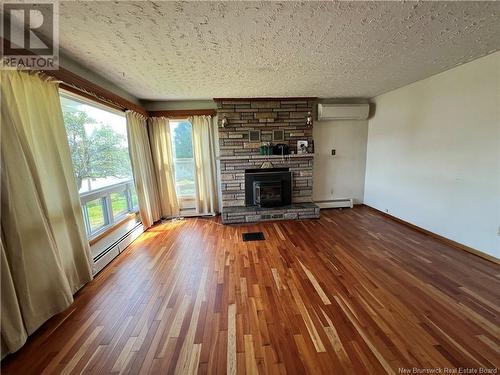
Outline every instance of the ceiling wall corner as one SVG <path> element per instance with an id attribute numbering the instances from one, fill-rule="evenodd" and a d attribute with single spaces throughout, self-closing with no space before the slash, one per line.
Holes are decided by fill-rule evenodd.
<path id="1" fill-rule="evenodd" d="M 110 91 L 119 96 L 137 105 L 141 105 L 140 100 L 114 83 L 101 76 L 98 72 L 93 71 L 79 63 L 74 60 L 66 55 L 61 53 L 59 59 L 60 57 L 60 66 L 81 77 L 105 89 Z"/>

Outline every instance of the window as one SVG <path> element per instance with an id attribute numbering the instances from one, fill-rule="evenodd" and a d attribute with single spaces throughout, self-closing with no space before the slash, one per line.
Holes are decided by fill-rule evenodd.
<path id="1" fill-rule="evenodd" d="M 186 210 L 195 208 L 195 167 L 193 155 L 192 132 L 192 124 L 187 120 L 170 121 L 171 134 L 175 171 L 174 170 L 176 190 L 180 208 Z"/>
<path id="2" fill-rule="evenodd" d="M 92 238 L 119 221 L 126 217 L 128 213 L 138 211 L 137 197 L 134 186 L 128 148 L 126 124 L 125 116 L 121 113 L 92 103 L 70 94 L 62 93 L 60 98 L 76 181 L 80 196 L 86 229 L 88 237 Z"/>

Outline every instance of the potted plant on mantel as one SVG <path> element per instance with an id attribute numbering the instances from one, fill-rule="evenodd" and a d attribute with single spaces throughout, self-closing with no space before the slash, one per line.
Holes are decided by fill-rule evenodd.
<path id="1" fill-rule="evenodd" d="M 263 142 L 259 149 L 259 150 L 260 155 L 272 155 L 273 153 L 273 147 L 271 143 L 272 142 Z"/>

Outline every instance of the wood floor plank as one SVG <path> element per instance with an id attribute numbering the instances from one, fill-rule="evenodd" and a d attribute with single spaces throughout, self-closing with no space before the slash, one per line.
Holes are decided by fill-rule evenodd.
<path id="1" fill-rule="evenodd" d="M 500 363 L 500 266 L 459 250 L 364 207 L 341 210 L 323 210 L 321 219 L 228 226 L 222 225 L 219 218 L 193 218 L 159 224 L 146 232 L 76 295 L 74 304 L 66 311 L 51 319 L 32 335 L 23 349 L 1 361 L 3 374 L 236 374 L 396 374 L 403 368 L 499 367 Z M 242 242 L 242 232 L 264 232 L 266 241 Z"/>
<path id="2" fill-rule="evenodd" d="M 303 270 L 306 274 L 311 283 L 325 305 L 328 305 L 332 303 L 324 291 L 321 287 L 318 281 L 311 271 L 302 264 L 299 259 L 299 262 Z"/>
<path id="3" fill-rule="evenodd" d="M 232 304 L 228 306 L 228 337 L 227 360 L 227 375 L 235 375 L 237 370 L 236 361 L 237 356 L 236 347 L 236 304 Z"/>

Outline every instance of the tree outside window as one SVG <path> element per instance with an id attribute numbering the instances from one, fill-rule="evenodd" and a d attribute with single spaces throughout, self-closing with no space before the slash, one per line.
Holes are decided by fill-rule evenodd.
<path id="1" fill-rule="evenodd" d="M 67 98 L 61 97 L 65 125 L 73 163 L 75 176 L 79 191 L 89 191 L 119 182 L 123 180 L 132 178 L 132 174 L 126 135 L 126 120 L 117 115 L 73 101 Z M 97 118 L 100 114 L 101 120 Z"/>

